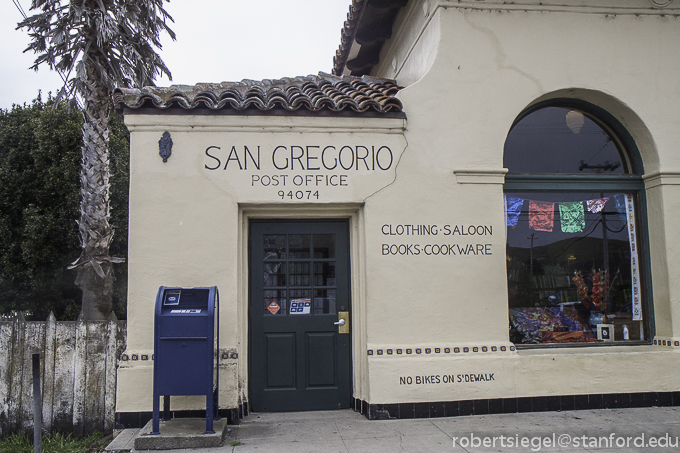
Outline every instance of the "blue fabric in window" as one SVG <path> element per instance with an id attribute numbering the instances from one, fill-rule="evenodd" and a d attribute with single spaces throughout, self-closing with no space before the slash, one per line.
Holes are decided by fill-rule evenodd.
<path id="1" fill-rule="evenodd" d="M 506 210 L 507 214 L 506 219 L 506 226 L 517 226 L 518 220 L 524 201 L 524 199 L 516 197 L 512 197 L 506 196 Z"/>

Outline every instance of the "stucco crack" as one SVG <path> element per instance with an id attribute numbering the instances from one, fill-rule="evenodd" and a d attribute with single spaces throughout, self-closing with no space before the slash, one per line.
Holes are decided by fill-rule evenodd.
<path id="1" fill-rule="evenodd" d="M 400 154 L 396 165 L 394 171 L 394 177 L 392 181 L 374 192 L 364 198 L 364 202 L 378 193 L 386 189 L 395 183 L 397 179 L 399 165 L 403 156 L 406 152 L 409 146 L 408 140 L 404 134 L 404 138 L 406 145 Z"/>
<path id="2" fill-rule="evenodd" d="M 515 72 L 533 83 L 537 88 L 538 92 L 543 93 L 545 91 L 540 82 L 539 79 L 531 75 L 512 64 L 506 64 L 508 57 L 503 49 L 502 42 L 492 29 L 487 27 L 482 26 L 473 22 L 467 13 L 463 13 L 463 17 L 466 23 L 473 29 L 487 37 L 495 54 L 495 62 L 498 70 L 507 70 Z"/>

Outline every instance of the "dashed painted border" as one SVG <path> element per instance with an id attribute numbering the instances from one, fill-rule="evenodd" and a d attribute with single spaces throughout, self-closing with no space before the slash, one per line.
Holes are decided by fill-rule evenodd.
<path id="1" fill-rule="evenodd" d="M 653 345 L 670 347 L 671 346 L 676 347 L 680 347 L 680 341 L 676 340 L 664 339 L 665 340 L 659 339 L 654 339 L 653 341 Z"/>
<path id="2" fill-rule="evenodd" d="M 509 351 L 514 352 L 517 348 L 514 346 L 476 346 L 470 347 L 466 346 L 462 347 L 445 347 L 443 348 L 439 347 L 429 348 L 431 347 L 421 348 L 401 348 L 367 349 L 367 356 L 376 356 L 413 355 L 448 354 L 460 354 L 461 352 L 464 354 L 470 353 L 505 352 Z"/>
<path id="3" fill-rule="evenodd" d="M 155 361 L 155 354 L 151 354 L 145 353 L 141 354 L 139 353 L 130 352 L 124 353 L 118 359 L 123 362 L 150 361 L 148 360 Z M 238 359 L 238 352 L 234 349 L 222 349 L 219 354 L 221 360 Z"/>
<path id="4" fill-rule="evenodd" d="M 367 349 L 367 356 L 392 356 L 396 355 L 401 356 L 413 356 L 435 354 L 459 354 L 497 352 L 517 351 L 515 346 L 463 346 L 457 347 L 413 348 L 396 348 L 374 349 Z M 680 340 L 662 339 L 654 339 L 652 345 L 664 347 L 680 347 Z"/>

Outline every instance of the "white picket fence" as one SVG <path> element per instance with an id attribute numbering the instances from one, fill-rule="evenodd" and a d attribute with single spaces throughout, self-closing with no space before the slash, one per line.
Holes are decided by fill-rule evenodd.
<path id="1" fill-rule="evenodd" d="M 0 437 L 17 431 L 33 432 L 32 353 L 41 353 L 41 377 L 43 430 L 50 432 L 55 431 L 84 435 L 97 431 L 109 433 L 113 431 L 115 410 L 116 372 L 118 358 L 125 348 L 126 334 L 126 322 L 117 320 L 113 312 L 107 321 L 56 321 L 53 313 L 43 322 L 27 321 L 20 314 L 14 321 L 0 321 Z"/>

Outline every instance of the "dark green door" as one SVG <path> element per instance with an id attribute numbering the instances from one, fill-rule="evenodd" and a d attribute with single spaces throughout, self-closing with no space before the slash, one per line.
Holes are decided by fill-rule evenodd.
<path id="1" fill-rule="evenodd" d="M 348 223 L 344 221 L 251 221 L 250 229 L 250 406 L 253 411 L 283 411 L 324 410 L 350 407 L 351 390 L 350 379 L 350 316 Z"/>

